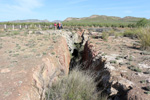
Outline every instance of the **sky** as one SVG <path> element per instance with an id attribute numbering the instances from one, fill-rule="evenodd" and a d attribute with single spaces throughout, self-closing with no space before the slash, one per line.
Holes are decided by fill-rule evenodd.
<path id="1" fill-rule="evenodd" d="M 44 20 L 46 19 L 50 21 L 57 20 L 64 20 L 69 17 L 77 17 L 79 18 L 84 17 L 88 17 L 92 15 L 101 15 L 114 16 L 123 17 L 128 16 L 141 17 L 150 18 L 150 0 L 0 0 L 0 21 L 9 21 L 16 20 L 33 19 L 37 19 Z"/>

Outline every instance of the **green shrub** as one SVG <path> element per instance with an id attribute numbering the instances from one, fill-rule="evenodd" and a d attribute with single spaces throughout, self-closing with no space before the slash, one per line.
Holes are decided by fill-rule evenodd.
<path id="1" fill-rule="evenodd" d="M 147 91 L 143 93 L 147 94 L 150 94 L 150 92 L 149 91 Z"/>
<path id="2" fill-rule="evenodd" d="M 12 35 L 16 35 L 20 34 L 19 31 L 16 31 L 12 32 Z"/>
<path id="3" fill-rule="evenodd" d="M 136 26 L 139 27 L 144 27 L 148 24 L 148 20 L 144 18 L 142 19 L 136 23 Z"/>
<path id="4" fill-rule="evenodd" d="M 141 83 L 146 83 L 146 80 L 142 80 L 142 81 L 139 82 Z"/>
<path id="5" fill-rule="evenodd" d="M 103 32 L 102 35 L 102 39 L 106 41 L 108 40 L 109 34 L 110 33 Z"/>
<path id="6" fill-rule="evenodd" d="M 136 67 L 132 65 L 129 67 L 127 67 L 131 70 L 137 72 L 142 72 L 142 70 L 138 67 Z"/>
<path id="7" fill-rule="evenodd" d="M 148 91 L 150 91 L 150 86 L 146 86 L 145 89 Z"/>
<path id="8" fill-rule="evenodd" d="M 50 53 L 53 55 L 55 55 L 55 52 Z"/>
<path id="9" fill-rule="evenodd" d="M 96 91 L 96 83 L 94 81 L 94 77 L 91 75 L 78 70 L 79 69 L 73 69 L 68 76 L 64 76 L 63 78 L 59 80 L 54 84 L 53 84 L 49 90 L 48 92 L 47 90 L 46 96 L 47 100 L 107 100 L 106 98 L 108 97 L 98 97 L 98 93 Z"/>
<path id="10" fill-rule="evenodd" d="M 123 35 L 123 33 L 115 33 L 114 36 L 115 34 L 115 38 L 122 37 Z"/>
<path id="11" fill-rule="evenodd" d="M 43 55 L 46 55 L 48 53 L 44 52 L 43 51 Z"/>
<path id="12" fill-rule="evenodd" d="M 124 38 L 125 37 L 129 37 L 133 39 L 133 38 L 137 38 L 139 36 L 137 36 L 140 31 L 138 30 L 140 29 L 129 29 L 127 30 L 123 33 Z"/>
<path id="13" fill-rule="evenodd" d="M 110 63 L 116 64 L 117 63 L 116 60 L 111 60 Z"/>
<path id="14" fill-rule="evenodd" d="M 120 59 L 120 56 L 119 56 L 114 59 L 118 60 Z"/>
<path id="15" fill-rule="evenodd" d="M 138 38 L 140 41 L 142 49 L 149 49 L 150 47 L 150 27 L 148 27 L 140 29 L 140 34 L 138 34 Z"/>
<path id="16" fill-rule="evenodd" d="M 99 37 L 95 35 L 90 36 L 95 39 L 97 39 Z"/>
<path id="17" fill-rule="evenodd" d="M 144 55 L 150 55 L 150 51 L 142 51 L 141 54 Z"/>

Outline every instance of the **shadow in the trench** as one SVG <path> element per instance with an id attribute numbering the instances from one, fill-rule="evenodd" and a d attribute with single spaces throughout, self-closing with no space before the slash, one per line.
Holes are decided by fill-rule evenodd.
<path id="1" fill-rule="evenodd" d="M 72 60 L 71 58 L 69 70 L 71 70 L 76 66 L 78 65 L 76 64 L 80 64 L 80 62 L 79 51 L 76 49 L 74 49 L 72 55 Z"/>
<path id="2" fill-rule="evenodd" d="M 77 49 L 73 49 L 75 50 L 73 51 L 72 56 L 76 58 L 77 56 L 78 58 L 78 50 Z"/>

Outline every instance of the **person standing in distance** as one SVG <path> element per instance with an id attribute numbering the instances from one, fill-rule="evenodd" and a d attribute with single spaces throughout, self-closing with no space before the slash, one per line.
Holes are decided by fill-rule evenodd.
<path id="1" fill-rule="evenodd" d="M 57 27 L 57 24 L 55 22 L 54 25 L 55 31 Z"/>

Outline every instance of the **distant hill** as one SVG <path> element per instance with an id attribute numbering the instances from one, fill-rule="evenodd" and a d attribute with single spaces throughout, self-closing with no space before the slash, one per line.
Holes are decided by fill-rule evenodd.
<path id="1" fill-rule="evenodd" d="M 8 22 L 21 23 L 31 22 L 35 23 L 42 22 L 50 22 L 48 20 L 44 20 L 32 19 L 29 19 L 25 20 L 20 20 L 8 21 Z"/>
<path id="2" fill-rule="evenodd" d="M 128 16 L 123 18 L 112 16 L 98 15 L 93 15 L 89 17 L 77 18 L 70 17 L 64 20 L 64 22 L 74 22 L 81 23 L 79 22 L 84 23 L 94 22 L 93 23 L 95 22 L 106 23 L 123 23 L 121 22 L 131 23 L 139 21 L 141 19 L 143 18 L 141 18 Z"/>
<path id="3" fill-rule="evenodd" d="M 58 23 L 63 21 L 60 20 L 56 20 L 52 21 L 54 23 Z"/>

